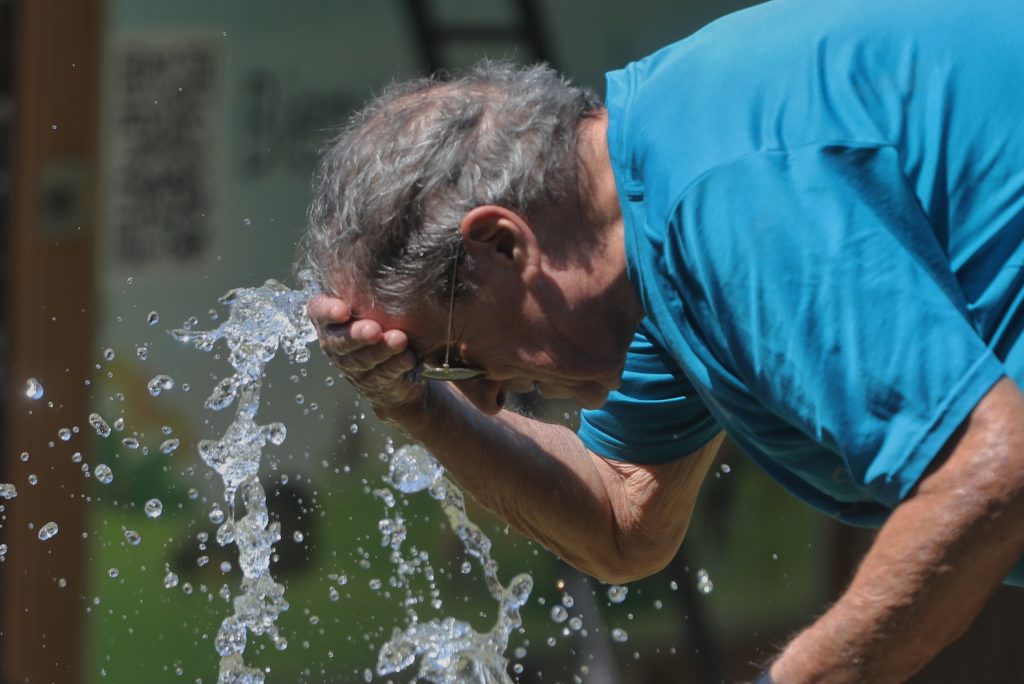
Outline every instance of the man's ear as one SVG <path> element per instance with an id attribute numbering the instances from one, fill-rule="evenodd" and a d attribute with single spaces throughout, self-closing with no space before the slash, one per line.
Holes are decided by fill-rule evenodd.
<path id="1" fill-rule="evenodd" d="M 492 267 L 510 266 L 522 272 L 525 277 L 532 279 L 540 265 L 541 255 L 536 236 L 529 223 L 514 211 L 495 205 L 483 205 L 466 212 L 460 227 L 464 249 L 475 259 Z"/>

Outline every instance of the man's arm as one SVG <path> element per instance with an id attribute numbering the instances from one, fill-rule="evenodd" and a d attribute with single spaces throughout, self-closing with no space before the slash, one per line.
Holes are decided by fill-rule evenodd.
<path id="1" fill-rule="evenodd" d="M 607 460 L 588 450 L 571 430 L 501 410 L 494 416 L 480 412 L 448 382 L 409 382 L 407 374 L 416 364 L 401 330 L 383 330 L 373 320 L 352 321 L 344 301 L 323 296 L 310 304 L 310 315 L 320 333 L 322 349 L 371 402 L 380 417 L 394 423 L 428 448 L 475 500 L 579 569 L 604 581 L 621 583 L 649 575 L 663 568 L 674 556 L 686 532 L 700 486 L 714 458 L 721 436 L 688 457 L 667 464 L 641 465 Z"/>
<path id="2" fill-rule="evenodd" d="M 492 417 L 478 412 L 447 385 L 430 384 L 430 408 L 424 413 L 417 407 L 397 420 L 409 434 L 434 452 L 457 481 L 483 505 L 523 533 L 541 543 L 575 567 L 606 582 L 622 583 L 645 577 L 662 569 L 674 556 L 685 535 L 700 485 L 716 453 L 720 437 L 691 456 L 662 465 L 640 465 L 605 459 L 587 449 L 571 430 L 506 411 Z"/>
<path id="3" fill-rule="evenodd" d="M 1024 551 L 1024 397 L 1013 381 L 1004 378 L 981 400 L 914 494 L 894 511 L 861 564 L 848 590 L 828 612 L 791 642 L 771 668 L 772 678 L 780 684 L 902 682 L 963 633 Z"/>

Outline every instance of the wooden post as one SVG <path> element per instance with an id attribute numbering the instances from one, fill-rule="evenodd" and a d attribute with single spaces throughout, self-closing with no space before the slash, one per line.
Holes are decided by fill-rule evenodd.
<path id="1" fill-rule="evenodd" d="M 0 681 L 71 684 L 82 681 L 82 629 L 86 599 L 84 564 L 87 508 L 83 497 L 87 481 L 69 457 L 72 449 L 86 452 L 90 393 L 89 387 L 94 301 L 93 257 L 96 207 L 100 52 L 102 5 L 101 0 L 22 0 L 15 5 L 13 179 L 7 253 L 10 260 L 7 292 L 10 339 L 0 479 L 17 485 L 18 497 L 6 502 L 0 537 L 10 547 L 0 569 Z M 25 396 L 26 380 L 37 377 L 46 393 L 34 402 Z M 39 527 L 51 520 L 60 525 L 59 535 L 47 541 L 37 539 Z M 77 426 L 82 430 L 65 445 L 58 436 L 59 428 Z M 39 478 L 34 486 L 29 483 L 30 474 Z"/>

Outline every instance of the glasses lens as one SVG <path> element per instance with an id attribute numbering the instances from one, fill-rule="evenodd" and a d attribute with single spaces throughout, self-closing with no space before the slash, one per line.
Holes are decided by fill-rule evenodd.
<path id="1" fill-rule="evenodd" d="M 480 369 L 461 367 L 427 366 L 423 366 L 420 371 L 421 377 L 429 379 L 447 381 L 455 381 L 472 379 L 484 376 L 486 372 Z"/>

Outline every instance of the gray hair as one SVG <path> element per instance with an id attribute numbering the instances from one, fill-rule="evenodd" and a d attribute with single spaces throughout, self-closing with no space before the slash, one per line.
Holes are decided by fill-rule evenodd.
<path id="1" fill-rule="evenodd" d="M 419 303 L 440 303 L 447 294 L 454 257 L 463 259 L 466 272 L 458 281 L 470 288 L 471 259 L 460 252 L 459 224 L 471 208 L 491 203 L 529 216 L 566 198 L 578 199 L 577 130 L 580 121 L 599 112 L 603 104 L 592 91 L 572 85 L 546 65 L 522 67 L 506 62 L 483 61 L 457 79 L 434 77 L 393 84 L 354 115 L 326 148 L 314 179 L 314 196 L 299 260 L 327 292 L 334 291 L 339 283 L 364 288 L 378 307 L 393 315 L 403 315 Z"/>

